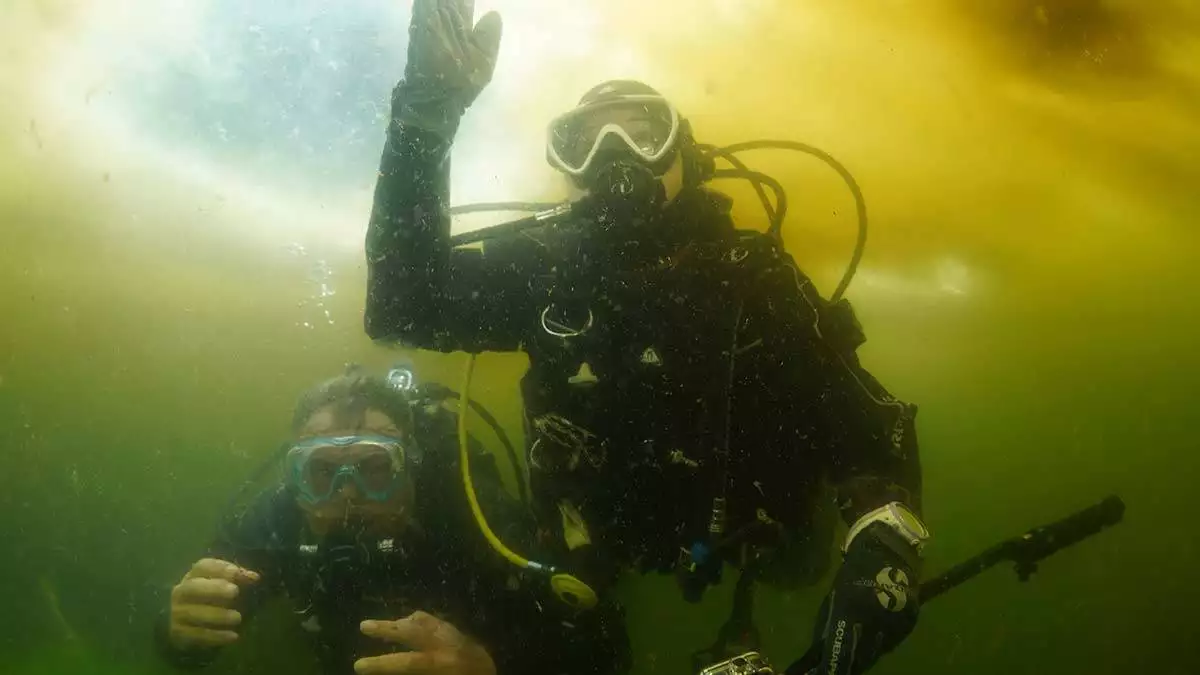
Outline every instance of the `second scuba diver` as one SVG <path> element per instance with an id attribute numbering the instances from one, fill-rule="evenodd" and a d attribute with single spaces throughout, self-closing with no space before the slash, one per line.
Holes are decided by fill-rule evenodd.
<path id="1" fill-rule="evenodd" d="M 553 563 L 602 591 L 623 567 L 677 573 L 687 596 L 695 600 L 728 562 L 747 570 L 793 566 L 792 581 L 813 582 L 831 550 L 831 528 L 821 525 L 822 504 L 835 504 L 849 529 L 841 545 L 842 562 L 816 623 L 823 675 L 861 673 L 908 636 L 917 621 L 920 551 L 929 534 L 921 522 L 921 483 L 913 405 L 895 399 L 861 366 L 855 350 L 865 339 L 846 301 L 826 301 L 783 249 L 778 233 L 736 230 L 728 198 L 705 187 L 714 164 L 674 106 L 650 86 L 634 81 L 610 81 L 588 90 L 577 106 L 550 123 L 545 156 L 581 196 L 556 225 L 487 240 L 481 249 L 456 248 L 450 235 L 449 160 L 459 121 L 492 76 L 500 42 L 500 17 L 490 12 L 473 26 L 473 3 L 466 0 L 415 0 L 404 76 L 394 90 L 366 243 L 369 274 L 365 329 L 375 339 L 442 351 L 524 350 L 531 362 L 522 382 L 533 503 L 544 535 L 560 551 Z"/>
<path id="2" fill-rule="evenodd" d="M 174 588 L 156 634 L 161 653 L 178 668 L 196 668 L 214 662 L 222 647 L 237 641 L 241 627 L 269 595 L 284 593 L 291 599 L 301 627 L 311 636 L 324 672 L 332 674 L 389 675 L 484 675 L 549 672 L 605 675 L 624 671 L 628 660 L 625 632 L 614 606 L 604 615 L 575 615 L 488 551 L 472 521 L 460 482 L 454 415 L 438 405 L 439 399 L 407 395 L 391 381 L 353 371 L 323 384 L 302 396 L 294 416 L 293 437 L 286 446 L 283 484 L 266 491 L 223 526 L 216 541 Z M 470 462 L 477 493 L 506 536 L 526 543 L 532 536 L 525 509 L 507 497 L 489 457 L 480 453 Z"/>

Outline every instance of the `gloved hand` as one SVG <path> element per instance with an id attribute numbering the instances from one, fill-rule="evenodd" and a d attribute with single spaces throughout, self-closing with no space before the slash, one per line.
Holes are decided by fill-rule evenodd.
<path id="1" fill-rule="evenodd" d="M 414 0 L 409 33 L 408 57 L 404 77 L 392 92 L 392 118 L 395 123 L 419 128 L 436 134 L 447 140 L 452 140 L 462 115 L 491 80 L 497 58 L 502 30 L 501 17 L 495 12 L 486 13 L 473 28 L 474 0 Z"/>
<path id="2" fill-rule="evenodd" d="M 820 644 L 820 665 L 815 672 L 821 675 L 856 675 L 864 672 L 884 654 L 896 647 L 916 626 L 919 606 L 917 568 L 919 560 L 916 552 L 884 524 L 874 524 L 855 537 L 846 553 L 832 589 L 819 611 L 814 640 Z"/>

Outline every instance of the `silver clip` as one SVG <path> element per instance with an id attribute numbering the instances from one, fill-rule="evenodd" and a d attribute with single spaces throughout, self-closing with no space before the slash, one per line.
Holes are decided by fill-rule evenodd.
<path id="1" fill-rule="evenodd" d="M 578 329 L 572 328 L 549 318 L 549 312 L 553 306 L 553 302 L 542 311 L 540 318 L 541 326 L 545 332 L 555 337 L 566 338 L 576 337 L 585 333 L 592 328 L 594 321 L 594 316 L 589 307 L 588 314 L 584 327 Z"/>

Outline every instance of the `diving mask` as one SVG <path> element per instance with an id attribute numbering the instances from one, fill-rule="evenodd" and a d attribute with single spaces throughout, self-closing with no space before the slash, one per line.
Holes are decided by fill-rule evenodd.
<path id="1" fill-rule="evenodd" d="M 328 501 L 348 482 L 352 482 L 363 497 L 371 501 L 382 502 L 389 500 L 401 488 L 406 456 L 402 441 L 396 438 L 378 435 L 351 435 L 332 437 L 315 437 L 302 440 L 291 447 L 286 456 L 286 474 L 288 485 L 294 489 L 299 500 L 309 505 L 315 505 Z"/>
<path id="2" fill-rule="evenodd" d="M 585 103 L 554 119 L 548 127 L 547 158 L 551 165 L 579 182 L 587 177 L 594 167 L 603 164 L 602 155 L 624 154 L 661 174 L 670 166 L 680 133 L 680 117 L 675 108 L 662 97 L 656 94 L 606 95 L 602 92 L 597 100 Z"/>

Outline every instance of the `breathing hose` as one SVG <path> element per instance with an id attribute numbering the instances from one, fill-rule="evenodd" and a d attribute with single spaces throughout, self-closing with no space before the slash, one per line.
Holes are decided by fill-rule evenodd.
<path id="1" fill-rule="evenodd" d="M 485 212 L 499 212 L 503 211 L 524 212 L 537 212 L 550 210 L 560 206 L 561 202 L 514 202 L 492 202 L 465 204 L 451 207 L 448 212 L 452 215 Z"/>
<path id="2" fill-rule="evenodd" d="M 724 159 L 732 165 L 734 169 L 714 171 L 712 178 L 742 178 L 752 184 L 768 217 L 768 234 L 777 239 L 782 238 L 782 227 L 787 211 L 787 197 L 782 185 L 775 179 L 765 174 L 748 169 L 735 154 L 745 151 L 767 149 L 781 149 L 799 152 L 815 157 L 834 169 L 846 184 L 854 199 L 858 226 L 856 241 L 851 258 L 839 283 L 830 297 L 831 304 L 840 300 L 855 276 L 865 250 L 868 230 L 867 208 L 860 187 L 848 169 L 828 153 L 812 145 L 790 140 L 756 140 L 720 147 L 698 144 L 697 149 L 703 154 Z M 510 211 L 529 212 L 535 214 L 525 218 L 456 235 L 450 238 L 453 245 L 461 245 L 504 236 L 530 228 L 551 224 L 572 213 L 572 204 L 568 202 L 497 202 L 453 206 L 449 210 L 450 215 L 496 211 Z M 773 206 L 762 186 L 770 188 L 776 199 Z"/>
<path id="3" fill-rule="evenodd" d="M 697 144 L 696 149 L 703 154 L 721 158 L 730 163 L 735 169 L 747 172 L 751 170 L 735 154 L 716 146 L 704 144 Z M 763 189 L 762 184 L 756 181 L 751 181 L 754 189 L 772 226 L 776 224 L 782 225 L 783 215 L 777 214 L 777 207 L 772 205 Z"/>
<path id="4" fill-rule="evenodd" d="M 782 149 L 800 152 L 813 156 L 830 166 L 843 180 L 854 198 L 858 225 L 857 237 L 853 253 L 841 280 L 830 297 L 830 302 L 837 302 L 844 295 L 856 272 L 865 250 L 868 228 L 868 219 L 865 201 L 860 188 L 853 176 L 846 167 L 828 153 L 814 146 L 796 141 L 782 140 L 759 140 L 744 142 L 722 147 L 710 152 L 723 156 L 751 150 L 768 149 Z"/>
<path id="5" fill-rule="evenodd" d="M 462 481 L 472 514 L 479 529 L 488 543 L 496 552 L 515 566 L 547 575 L 552 589 L 556 596 L 565 603 L 577 609 L 589 609 L 595 606 L 598 600 L 595 591 L 582 581 L 572 575 L 559 572 L 555 567 L 526 559 L 508 548 L 491 529 L 479 503 L 470 471 L 469 458 L 469 438 L 467 430 L 467 411 L 470 403 L 469 391 L 477 354 L 468 354 L 464 370 L 460 394 L 460 403 L 457 423 Z"/>

